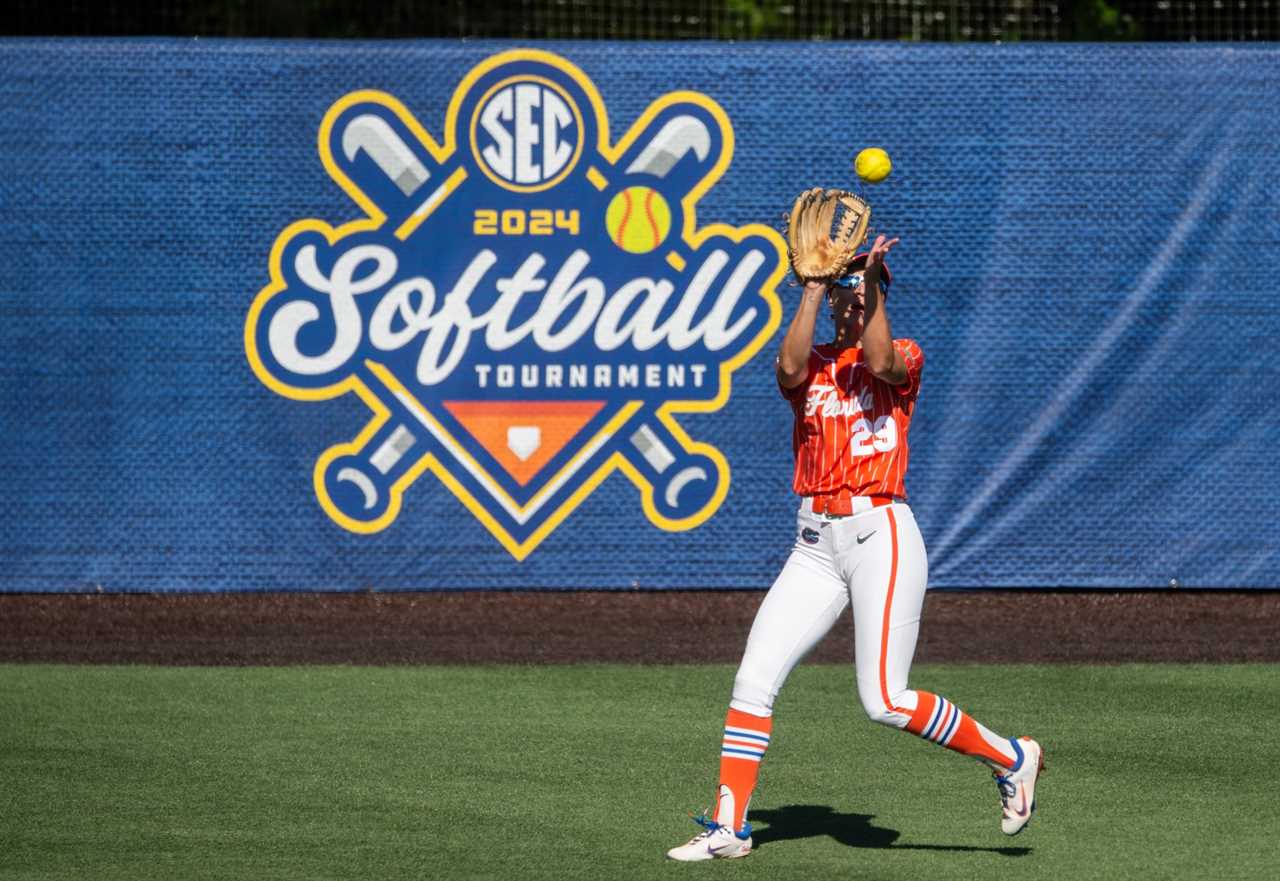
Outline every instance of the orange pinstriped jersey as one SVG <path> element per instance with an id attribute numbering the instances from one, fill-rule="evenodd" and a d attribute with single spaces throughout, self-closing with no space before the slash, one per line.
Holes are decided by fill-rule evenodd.
<path id="1" fill-rule="evenodd" d="M 919 391 L 924 354 L 915 340 L 895 339 L 892 344 L 902 355 L 909 371 L 907 383 L 894 387 L 878 379 L 864 365 L 862 348 L 837 349 L 830 345 L 817 346 L 810 352 L 807 380 L 793 389 L 781 389 L 794 411 L 793 448 L 795 456 L 794 491 L 801 496 L 832 494 L 836 497 L 887 495 L 905 499 L 904 479 L 908 463 L 908 429 Z"/>

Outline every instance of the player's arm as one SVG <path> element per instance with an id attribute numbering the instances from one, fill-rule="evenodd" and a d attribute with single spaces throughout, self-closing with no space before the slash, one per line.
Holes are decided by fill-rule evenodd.
<path id="1" fill-rule="evenodd" d="M 812 347 L 816 318 L 827 291 L 827 285 L 820 281 L 807 281 L 804 287 L 799 306 L 783 339 L 777 362 L 778 383 L 785 389 L 791 389 L 800 385 L 807 379 L 809 358 Z"/>
<path id="2" fill-rule="evenodd" d="M 867 259 L 864 272 L 865 292 L 863 321 L 864 327 L 861 340 L 865 365 L 877 378 L 892 385 L 902 385 L 908 381 L 908 372 L 905 360 L 893 345 L 891 330 L 880 285 L 881 267 L 886 254 L 900 241 L 896 238 L 889 240 L 881 234 L 876 240 Z"/>

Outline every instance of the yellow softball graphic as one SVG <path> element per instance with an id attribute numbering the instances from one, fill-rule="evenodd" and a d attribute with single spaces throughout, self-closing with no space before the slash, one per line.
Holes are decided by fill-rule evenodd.
<path id="1" fill-rule="evenodd" d="M 606 213 L 606 227 L 612 241 L 626 252 L 638 254 L 651 252 L 660 246 L 670 230 L 671 222 L 671 211 L 664 197 L 654 189 L 644 186 L 631 186 L 616 194 L 609 203 Z"/>

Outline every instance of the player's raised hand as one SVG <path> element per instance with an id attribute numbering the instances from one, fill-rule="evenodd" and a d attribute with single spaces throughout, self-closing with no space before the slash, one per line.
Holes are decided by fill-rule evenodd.
<path id="1" fill-rule="evenodd" d="M 876 239 L 871 248 L 866 261 L 865 272 L 878 272 L 883 267 L 884 259 L 893 247 L 899 243 L 899 238 L 888 239 L 885 235 L 881 234 Z"/>

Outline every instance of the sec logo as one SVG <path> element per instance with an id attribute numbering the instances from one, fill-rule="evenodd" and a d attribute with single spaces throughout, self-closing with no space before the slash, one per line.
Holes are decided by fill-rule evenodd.
<path id="1" fill-rule="evenodd" d="M 555 186 L 571 172 L 582 151 L 582 120 L 580 110 L 562 86 L 549 79 L 535 76 L 511 77 L 496 84 L 478 101 L 471 128 L 472 148 L 479 167 L 492 181 L 509 190 L 525 193 L 542 191 Z"/>

